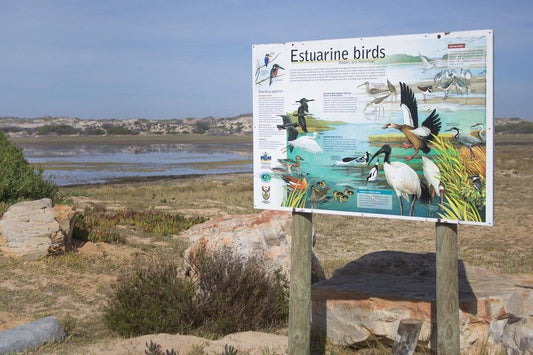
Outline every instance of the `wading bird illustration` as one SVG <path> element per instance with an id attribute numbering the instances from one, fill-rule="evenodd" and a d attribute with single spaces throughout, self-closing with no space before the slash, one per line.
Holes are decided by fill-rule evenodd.
<path id="1" fill-rule="evenodd" d="M 353 166 L 361 164 L 367 164 L 369 160 L 370 156 L 369 152 L 364 152 L 366 153 L 362 156 L 358 157 L 345 157 L 340 160 L 336 161 L 333 165 L 334 166 Z"/>
<path id="2" fill-rule="evenodd" d="M 387 79 L 387 87 L 390 93 L 391 97 L 391 99 L 395 101 L 396 100 L 397 92 L 397 91 L 394 85 Z"/>
<path id="3" fill-rule="evenodd" d="M 430 94 L 433 90 L 433 86 L 431 85 L 427 85 L 429 86 L 417 86 L 417 87 L 423 94 L 423 101 L 426 102 L 426 95 Z"/>
<path id="4" fill-rule="evenodd" d="M 434 62 L 432 61 L 427 57 L 419 53 L 419 57 L 424 67 L 423 69 L 423 73 L 424 73 L 428 70 L 436 68 L 436 66 Z"/>
<path id="5" fill-rule="evenodd" d="M 458 94 L 466 94 L 468 97 L 469 90 L 468 86 L 464 80 L 462 78 L 455 76 L 454 79 L 453 78 L 456 88 L 457 95 Z"/>
<path id="6" fill-rule="evenodd" d="M 460 129 L 456 127 L 453 127 L 447 130 L 448 131 L 454 132 L 453 134 L 453 138 L 461 145 L 465 146 L 469 148 L 471 153 L 471 157 L 474 158 L 475 156 L 472 150 L 472 147 L 478 145 L 482 145 L 484 142 L 480 139 L 471 135 L 472 134 L 467 134 L 461 133 Z"/>
<path id="7" fill-rule="evenodd" d="M 264 58 L 264 61 L 265 67 L 268 67 L 269 61 L 270 63 L 270 58 L 271 58 L 270 54 L 267 53 Z"/>
<path id="8" fill-rule="evenodd" d="M 442 79 L 443 78 L 445 74 L 445 70 L 441 70 L 434 76 L 434 80 L 433 78 L 435 84 L 440 84 Z"/>
<path id="9" fill-rule="evenodd" d="M 427 154 L 430 150 L 428 143 L 430 141 L 440 132 L 441 124 L 439 116 L 434 109 L 421 125 L 418 124 L 418 111 L 416 99 L 411 89 L 404 83 L 400 82 L 401 94 L 401 108 L 403 116 L 404 124 L 400 125 L 393 123 L 386 124 L 383 128 L 385 129 L 391 127 L 395 128 L 403 133 L 411 145 L 404 144 L 403 147 L 407 149 L 408 148 L 415 147 L 415 152 L 405 159 L 409 161 L 421 150 Z"/>
<path id="10" fill-rule="evenodd" d="M 433 199 L 435 193 L 440 199 L 440 204 L 442 204 L 444 195 L 444 188 L 441 184 L 441 180 L 440 171 L 436 164 L 428 158 L 422 155 L 423 167 L 423 174 L 429 186 L 431 199 Z"/>
<path id="11" fill-rule="evenodd" d="M 283 70 L 285 69 L 277 64 L 274 64 L 270 72 L 270 78 L 269 76 L 270 81 L 269 82 L 269 86 L 271 86 L 273 79 L 278 76 L 278 72 L 280 68 L 281 69 Z"/>
<path id="12" fill-rule="evenodd" d="M 322 153 L 323 149 L 320 146 L 316 141 L 317 134 L 316 131 L 313 135 L 309 135 L 301 136 L 294 140 L 287 142 L 292 151 L 293 148 L 297 148 L 313 153 Z"/>
<path id="13" fill-rule="evenodd" d="M 365 107 L 363 111 L 364 112 L 366 111 L 368 107 L 373 106 L 374 106 L 375 111 L 379 114 L 381 112 L 385 113 L 384 112 L 384 108 L 382 106 L 386 98 L 387 98 L 391 95 L 390 94 L 386 94 L 386 95 L 378 97 L 369 102 Z"/>
<path id="14" fill-rule="evenodd" d="M 308 183 L 306 179 L 307 174 L 305 172 L 301 174 L 301 178 L 298 178 L 294 176 L 290 175 L 283 175 L 282 178 L 283 181 L 286 182 L 288 187 L 295 190 L 306 190 L 308 186 Z"/>
<path id="15" fill-rule="evenodd" d="M 459 77 L 464 81 L 467 86 L 470 85 L 471 80 L 472 76 L 472 74 L 470 70 L 469 69 L 464 70 L 464 72 L 462 68 Z"/>
<path id="16" fill-rule="evenodd" d="M 309 112 L 308 107 L 308 103 L 312 101 L 314 101 L 314 99 L 310 99 L 302 98 L 301 99 L 296 101 L 298 103 L 300 103 L 300 107 L 302 107 L 303 111 L 307 113 Z"/>
<path id="17" fill-rule="evenodd" d="M 470 150 L 471 158 L 474 159 L 475 155 L 472 149 L 473 146 L 482 145 L 485 143 L 480 139 L 469 134 L 461 133 L 458 127 L 453 127 L 446 131 L 450 131 L 454 132 L 453 137 L 460 145 L 466 146 Z"/>
<path id="18" fill-rule="evenodd" d="M 380 96 L 390 91 L 388 90 L 390 89 L 378 88 L 370 88 L 370 83 L 367 81 L 356 87 L 360 87 L 365 86 L 366 90 L 367 93 L 372 96 Z"/>
<path id="19" fill-rule="evenodd" d="M 445 101 L 448 97 L 448 94 L 450 90 L 453 83 L 454 83 L 454 79 L 452 78 L 448 78 L 444 80 L 443 80 L 439 83 L 437 87 L 445 92 L 444 99 Z"/>
<path id="20" fill-rule="evenodd" d="M 414 208 L 416 200 L 418 199 L 425 203 L 430 202 L 430 197 L 428 188 L 420 180 L 416 172 L 406 164 L 401 162 L 390 162 L 391 146 L 385 143 L 379 151 L 374 154 L 370 160 L 370 163 L 375 158 L 381 154 L 384 154 L 383 169 L 387 183 L 393 188 L 399 201 L 400 215 L 403 215 L 403 211 L 402 196 L 408 203 L 410 194 L 412 197 L 410 209 L 410 216 L 414 216 Z"/>
<path id="21" fill-rule="evenodd" d="M 477 129 L 477 135 L 480 140 L 484 143 L 486 142 L 486 136 L 482 133 L 485 131 L 484 124 L 480 123 L 477 123 L 471 126 L 472 129 Z"/>

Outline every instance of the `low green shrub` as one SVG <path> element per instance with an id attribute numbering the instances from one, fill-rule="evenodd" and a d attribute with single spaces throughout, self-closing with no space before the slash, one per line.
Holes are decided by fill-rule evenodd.
<path id="1" fill-rule="evenodd" d="M 125 337 L 162 332 L 217 337 L 240 331 L 253 330 L 268 330 L 285 326 L 288 316 L 288 288 L 280 273 L 269 273 L 263 268 L 261 260 L 255 259 L 242 260 L 227 249 L 211 254 L 201 251 L 188 259 L 190 267 L 190 277 L 186 278 L 178 276 L 179 262 L 175 260 L 139 260 L 112 288 L 113 293 L 105 310 L 104 320 L 108 327 Z"/>
<path id="2" fill-rule="evenodd" d="M 34 168 L 24 157 L 22 150 L 13 143 L 0 131 L 0 201 L 5 202 L 13 202 L 26 199 L 54 198 L 57 194 L 58 190 L 57 186 L 51 181 L 43 177 L 43 170 Z"/>
<path id="3" fill-rule="evenodd" d="M 125 239 L 119 231 L 117 226 L 108 216 L 104 207 L 97 206 L 92 208 L 86 207 L 83 214 L 78 214 L 76 217 L 76 222 L 73 231 L 73 237 L 81 241 L 104 242 L 121 244 L 125 243 Z"/>
<path id="4" fill-rule="evenodd" d="M 119 279 L 117 283 L 113 288 L 113 297 L 105 308 L 104 321 L 107 326 L 121 335 L 127 337 L 144 334 L 165 333 L 189 333 L 197 315 L 194 309 L 195 284 L 190 280 L 181 278 L 178 272 L 178 264 L 173 260 L 166 260 L 150 259 L 136 264 L 131 271 Z"/>
<path id="5" fill-rule="evenodd" d="M 264 261 L 257 258 L 252 258 L 244 260 L 229 249 L 223 249 L 214 253 L 208 253 L 204 250 L 200 250 L 188 258 L 191 274 L 197 281 L 199 292 L 198 303 L 202 305 L 201 310 L 202 317 L 205 321 L 202 327 L 204 332 L 212 334 L 221 335 L 250 330 L 263 330 L 283 326 L 288 318 L 288 291 L 287 283 L 280 271 L 273 273 L 269 272 L 263 267 Z"/>
<path id="6" fill-rule="evenodd" d="M 138 228 L 143 232 L 165 236 L 185 230 L 196 224 L 204 222 L 206 218 L 200 217 L 187 218 L 177 214 L 171 214 L 154 211 L 144 211 L 130 210 L 108 211 L 103 207 L 99 206 L 85 209 L 83 215 L 78 215 L 73 234 L 74 238 L 84 241 L 97 241 L 117 243 L 122 243 L 125 241 L 119 230 L 118 226 L 123 225 L 132 226 Z"/>

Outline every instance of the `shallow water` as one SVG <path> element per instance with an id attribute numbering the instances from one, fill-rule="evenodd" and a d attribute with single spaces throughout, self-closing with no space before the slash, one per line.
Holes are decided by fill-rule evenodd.
<path id="1" fill-rule="evenodd" d="M 66 146 L 19 144 L 23 149 L 26 159 L 32 163 L 37 164 L 45 169 L 44 175 L 53 179 L 55 183 L 61 186 L 80 184 L 100 183 L 122 178 L 200 174 L 211 174 L 241 172 L 252 172 L 252 144 L 247 143 L 231 144 L 164 144 L 122 145 L 90 144 L 83 144 L 75 146 Z"/>

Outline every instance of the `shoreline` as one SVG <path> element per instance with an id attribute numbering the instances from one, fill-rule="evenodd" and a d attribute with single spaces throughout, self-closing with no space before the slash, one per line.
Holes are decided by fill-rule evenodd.
<path id="1" fill-rule="evenodd" d="M 161 144 L 252 144 L 252 135 L 239 135 L 217 136 L 189 134 L 187 135 L 115 135 L 93 136 L 43 136 L 7 137 L 16 144 L 27 145 L 70 145 L 93 144 L 118 145 L 138 145 Z"/>
<path id="2" fill-rule="evenodd" d="M 61 189 L 85 187 L 93 187 L 113 185 L 139 184 L 143 183 L 162 182 L 166 181 L 183 180 L 198 178 L 205 179 L 211 177 L 218 176 L 226 179 L 232 176 L 241 177 L 247 175 L 251 178 L 254 172 L 227 172 L 229 173 L 195 174 L 171 175 L 147 176 L 126 177 L 120 178 L 112 178 L 104 182 L 90 183 L 66 185 L 57 186 Z"/>

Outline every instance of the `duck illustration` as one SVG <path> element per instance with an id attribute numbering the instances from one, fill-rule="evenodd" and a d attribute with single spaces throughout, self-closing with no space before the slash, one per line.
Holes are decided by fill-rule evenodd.
<path id="1" fill-rule="evenodd" d="M 291 175 L 284 175 L 282 176 L 282 180 L 286 182 L 288 187 L 293 189 L 296 190 L 306 190 L 308 186 L 308 181 L 307 183 L 306 176 L 307 175 L 305 172 L 301 174 L 301 178 L 296 177 Z"/>
<path id="2" fill-rule="evenodd" d="M 315 204 L 318 203 L 324 202 L 330 199 L 331 198 L 328 194 L 329 188 L 319 189 L 316 186 L 312 185 L 311 186 L 310 201 Z"/>
<path id="3" fill-rule="evenodd" d="M 428 143 L 430 141 L 440 132 L 441 124 L 439 116 L 434 109 L 421 125 L 418 124 L 418 111 L 416 99 L 411 89 L 404 83 L 400 82 L 401 94 L 401 108 L 403 116 L 404 124 L 400 125 L 393 123 L 389 123 L 384 126 L 384 129 L 392 127 L 402 132 L 410 143 L 410 145 L 404 144 L 403 147 L 407 149 L 408 148 L 415 147 L 415 152 L 405 159 L 409 161 L 421 150 L 427 154 L 430 150 Z"/>
<path id="4" fill-rule="evenodd" d="M 295 155 L 295 160 L 289 158 L 285 159 L 278 159 L 278 162 L 282 165 L 286 167 L 290 174 L 294 168 L 295 172 L 299 174 L 300 171 L 301 161 L 305 160 L 299 155 Z"/>

